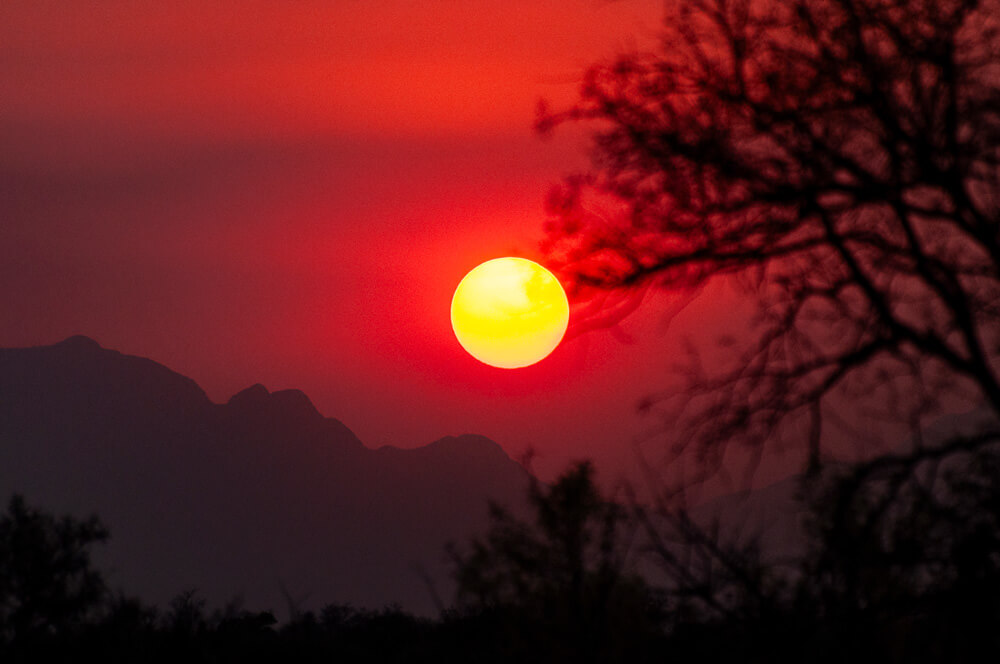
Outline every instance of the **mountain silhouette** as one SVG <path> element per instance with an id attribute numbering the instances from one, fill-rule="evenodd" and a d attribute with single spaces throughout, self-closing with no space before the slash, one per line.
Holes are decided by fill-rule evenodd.
<path id="1" fill-rule="evenodd" d="M 162 605 L 179 592 L 193 588 L 212 605 L 241 596 L 247 608 L 308 609 L 333 601 L 375 608 L 392 602 L 420 614 L 435 610 L 429 579 L 445 599 L 451 597 L 443 551 L 448 540 L 461 540 L 486 527 L 488 499 L 522 509 L 529 475 L 493 441 L 477 435 L 450 436 L 416 449 L 368 448 L 341 421 L 321 415 L 306 395 L 296 389 L 271 392 L 258 383 L 238 393 L 223 405 L 212 402 L 195 382 L 151 360 L 105 349 L 89 338 L 77 336 L 50 346 L 0 350 L 0 496 L 21 493 L 34 505 L 59 513 L 98 514 L 111 531 L 111 541 L 98 552 L 97 563 L 105 570 L 112 586 Z"/>

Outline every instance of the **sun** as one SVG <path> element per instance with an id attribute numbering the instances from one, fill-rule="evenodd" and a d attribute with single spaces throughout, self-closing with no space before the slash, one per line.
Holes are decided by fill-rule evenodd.
<path id="1" fill-rule="evenodd" d="M 510 369 L 532 365 L 549 355 L 562 340 L 568 326 L 569 306 L 565 292 L 555 276 L 539 264 L 523 258 L 503 257 L 484 262 L 469 272 L 458 285 L 451 302 L 451 322 L 458 341 L 466 351 L 481 362 L 496 367 Z"/>

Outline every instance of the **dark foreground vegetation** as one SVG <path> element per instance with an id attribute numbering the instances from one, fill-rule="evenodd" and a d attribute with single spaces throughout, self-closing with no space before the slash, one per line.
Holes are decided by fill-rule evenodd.
<path id="1" fill-rule="evenodd" d="M 29 507 L 19 495 L 12 498 L 0 521 L 0 662 L 115 662 L 649 662 L 658 661 L 842 662 L 851 660 L 888 662 L 993 661 L 1000 651 L 1000 454 L 983 450 L 947 472 L 932 491 L 925 482 L 898 489 L 887 512 L 888 485 L 879 481 L 859 489 L 853 474 L 835 478 L 809 514 L 810 548 L 799 562 L 770 563 L 760 558 L 754 541 L 737 543 L 692 522 L 683 511 L 654 514 L 603 499 L 595 487 L 589 464 L 574 466 L 552 485 L 532 487 L 533 521 L 521 521 L 494 506 L 491 527 L 484 537 L 449 549 L 458 590 L 451 607 L 434 619 L 415 617 L 399 608 L 363 609 L 332 603 L 317 611 L 297 611 L 280 624 L 271 610 L 241 607 L 238 602 L 209 611 L 194 591 L 181 593 L 167 607 L 155 608 L 107 587 L 88 555 L 107 535 L 97 519 L 59 518 Z M 655 562 L 654 583 L 635 573 L 636 562 Z"/>
<path id="2" fill-rule="evenodd" d="M 645 661 L 661 649 L 662 604 L 638 577 L 625 573 L 616 537 L 625 521 L 620 507 L 603 501 L 594 486 L 588 464 L 574 468 L 550 488 L 532 488 L 537 523 L 519 522 L 495 507 L 492 527 L 485 540 L 472 542 L 468 550 L 450 549 L 460 590 L 454 605 L 435 619 L 419 618 L 397 607 L 368 610 L 333 603 L 316 612 L 291 610 L 290 618 L 279 623 L 271 610 L 248 609 L 236 601 L 225 607 L 209 610 L 194 591 L 182 592 L 166 607 L 150 607 L 122 592 L 112 592 L 90 560 L 90 550 L 109 536 L 97 518 L 56 517 L 29 506 L 16 494 L 0 519 L 0 661 L 245 662 L 347 661 L 352 662 L 525 661 Z"/>

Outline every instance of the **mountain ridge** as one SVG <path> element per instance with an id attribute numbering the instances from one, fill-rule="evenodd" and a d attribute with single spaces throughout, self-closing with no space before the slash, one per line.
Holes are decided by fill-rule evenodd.
<path id="1" fill-rule="evenodd" d="M 149 359 L 106 349 L 88 337 L 74 336 L 53 345 L 0 350 L 0 493 L 4 499 L 15 491 L 48 510 L 79 515 L 95 512 L 109 525 L 113 538 L 99 558 L 111 571 L 111 583 L 161 605 L 183 590 L 195 588 L 211 603 L 220 604 L 240 594 L 249 606 L 280 609 L 288 596 L 308 596 L 312 602 L 346 602 L 373 607 L 395 602 L 420 614 L 435 610 L 423 576 L 449 587 L 444 551 L 445 542 L 466 537 L 486 528 L 488 500 L 518 505 L 523 502 L 529 474 L 493 441 L 478 435 L 447 436 L 418 448 L 369 448 L 340 420 L 322 415 L 303 392 L 251 385 L 220 404 L 211 401 L 195 381 Z"/>

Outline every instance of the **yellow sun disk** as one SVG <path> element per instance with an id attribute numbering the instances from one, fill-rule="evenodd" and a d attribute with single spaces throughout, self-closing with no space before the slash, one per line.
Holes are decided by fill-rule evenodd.
<path id="1" fill-rule="evenodd" d="M 507 257 L 485 262 L 469 272 L 459 285 L 452 300 L 451 313 L 452 326 L 461 345 L 475 358 L 487 364 L 502 368 L 517 368 L 530 365 L 544 358 L 559 344 L 567 328 L 569 308 L 565 293 L 556 278 L 542 266 L 526 259 Z"/>

